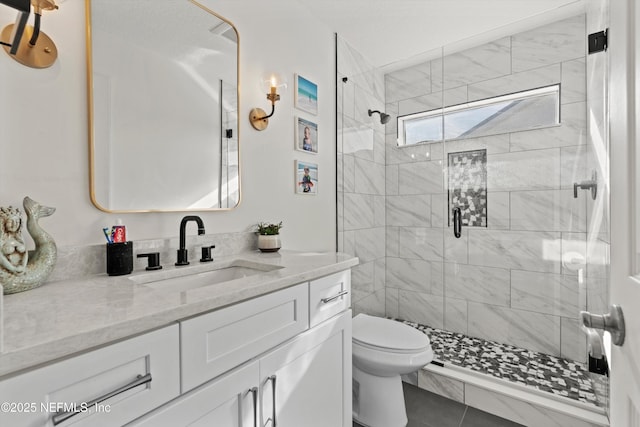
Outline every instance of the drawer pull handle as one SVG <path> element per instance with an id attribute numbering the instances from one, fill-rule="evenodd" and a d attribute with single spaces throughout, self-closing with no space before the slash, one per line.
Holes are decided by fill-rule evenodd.
<path id="1" fill-rule="evenodd" d="M 331 297 L 329 297 L 321 299 L 321 302 L 326 304 L 343 296 L 348 294 L 349 292 L 346 290 L 343 291 Z"/>
<path id="2" fill-rule="evenodd" d="M 139 374 L 134 381 L 117 389 L 107 393 L 97 398 L 86 403 L 86 407 L 90 408 L 111 398 L 141 385 L 149 383 L 152 381 L 152 377 L 150 373 L 143 376 Z M 55 426 L 82 412 L 80 409 L 75 409 L 77 410 L 64 412 L 60 411 L 56 412 L 52 417 L 53 426 Z M 82 405 L 76 405 L 79 407 Z"/>
<path id="3" fill-rule="evenodd" d="M 271 382 L 272 386 L 272 393 L 273 397 L 272 402 L 272 417 L 267 419 L 264 426 L 267 426 L 271 421 L 271 427 L 276 427 L 276 375 L 271 375 L 273 376 L 268 377 L 264 384 L 268 383 L 266 382 Z"/>
<path id="4" fill-rule="evenodd" d="M 254 427 L 258 427 L 258 414 L 257 401 L 258 389 L 257 387 L 253 387 L 247 391 L 247 394 L 251 393 L 252 394 L 253 406 L 253 413 Z"/>

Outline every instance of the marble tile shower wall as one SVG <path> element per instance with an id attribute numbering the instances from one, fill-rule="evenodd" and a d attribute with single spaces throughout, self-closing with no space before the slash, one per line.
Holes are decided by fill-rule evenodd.
<path id="1" fill-rule="evenodd" d="M 385 315 L 385 224 L 385 131 L 377 115 L 369 118 L 367 110 L 384 110 L 384 76 L 369 63 L 366 59 L 343 40 L 337 36 L 338 91 L 337 95 L 338 141 L 337 167 L 338 173 L 337 205 L 338 215 L 338 250 L 360 257 L 360 264 L 352 269 L 352 300 L 354 313 L 365 312 L 370 314 Z"/>
<path id="2" fill-rule="evenodd" d="M 581 192 L 576 200 L 573 196 L 573 182 L 591 179 L 588 156 L 585 38 L 585 16 L 578 16 L 463 51 L 443 55 L 436 59 L 387 74 L 385 78 L 386 111 L 393 116 L 386 128 L 385 178 L 386 190 L 386 315 L 584 362 L 586 343 L 578 325 L 579 310 L 585 306 L 587 285 L 603 283 L 602 269 L 594 268 L 586 270 L 585 285 L 579 285 L 577 269 L 586 269 L 587 225 L 587 192 Z M 556 83 L 561 83 L 561 126 L 479 138 L 397 148 L 395 117 Z M 462 238 L 456 239 L 447 223 L 446 160 L 449 152 L 487 149 L 488 227 L 464 227 Z M 354 206 L 374 206 L 365 194 L 349 194 Z M 373 236 L 365 244 L 374 249 L 373 239 L 381 239 Z M 356 178 L 362 180 L 361 169 L 356 166 Z M 364 228 L 365 222 L 357 222 L 352 228 Z M 374 220 L 360 217 L 359 221 Z"/>

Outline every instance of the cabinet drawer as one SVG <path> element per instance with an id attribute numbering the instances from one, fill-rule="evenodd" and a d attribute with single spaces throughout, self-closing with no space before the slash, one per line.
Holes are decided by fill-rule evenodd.
<path id="1" fill-rule="evenodd" d="M 304 283 L 286 289 L 187 320 L 180 323 L 181 345 L 182 392 L 189 390 L 235 367 L 307 329 L 308 325 L 308 284 Z"/>
<path id="2" fill-rule="evenodd" d="M 178 396 L 179 392 L 179 330 L 177 324 L 133 338 L 0 381 L 0 401 L 16 403 L 18 412 L 0 412 L 0 425 L 16 427 L 23 426 L 118 426 L 126 423 Z M 62 412 L 75 410 L 81 411 L 63 420 Z"/>
<path id="3" fill-rule="evenodd" d="M 351 303 L 351 280 L 350 269 L 342 272 L 336 273 L 310 282 L 310 302 L 309 306 L 310 312 L 310 326 L 312 327 L 325 320 L 348 309 Z"/>

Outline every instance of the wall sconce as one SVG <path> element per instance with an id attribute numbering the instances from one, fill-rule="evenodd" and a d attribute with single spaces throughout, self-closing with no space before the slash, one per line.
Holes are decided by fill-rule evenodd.
<path id="1" fill-rule="evenodd" d="M 54 0 L 0 0 L 0 3 L 18 10 L 18 16 L 15 24 L 11 24 L 5 27 L 0 34 L 0 43 L 8 54 L 14 59 L 24 65 L 34 68 L 46 68 L 52 65 L 58 57 L 57 49 L 53 40 L 40 30 L 41 15 L 43 10 L 54 10 L 58 8 Z M 34 26 L 26 26 L 29 15 L 31 4 L 34 8 Z M 23 41 L 26 37 L 29 41 Z"/>
<path id="2" fill-rule="evenodd" d="M 280 94 L 277 93 L 278 89 L 282 91 L 286 90 L 287 86 L 286 80 L 279 76 L 275 75 L 272 75 L 268 78 L 262 79 L 261 84 L 262 89 L 266 91 L 266 87 L 270 89 L 266 96 L 271 103 L 271 113 L 267 115 L 265 111 L 260 108 L 253 108 L 250 112 L 249 116 L 250 122 L 254 129 L 261 131 L 268 128 L 269 118 L 272 117 L 275 111 L 275 102 L 280 100 Z"/>

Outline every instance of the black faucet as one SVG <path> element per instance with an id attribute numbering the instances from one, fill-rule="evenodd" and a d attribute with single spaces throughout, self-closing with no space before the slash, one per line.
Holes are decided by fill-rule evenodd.
<path id="1" fill-rule="evenodd" d="M 198 235 L 202 235 L 205 234 L 205 230 L 204 225 L 202 219 L 198 216 L 186 216 L 181 220 L 180 227 L 180 247 L 177 251 L 177 262 L 174 264 L 177 266 L 183 266 L 189 264 L 188 257 L 188 252 L 186 248 L 186 226 L 187 222 L 191 221 L 195 221 L 198 226 Z"/>

